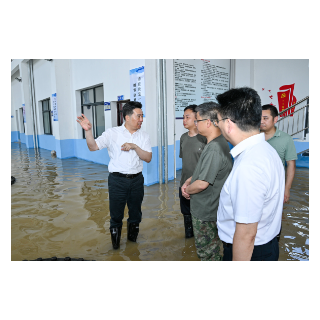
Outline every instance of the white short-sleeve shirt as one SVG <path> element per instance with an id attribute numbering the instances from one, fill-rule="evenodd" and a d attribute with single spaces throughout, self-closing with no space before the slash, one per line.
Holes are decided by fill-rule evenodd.
<path id="1" fill-rule="evenodd" d="M 119 172 L 125 174 L 135 174 L 141 172 L 143 168 L 143 160 L 140 159 L 135 150 L 123 151 L 121 150 L 121 146 L 125 143 L 133 143 L 140 147 L 143 151 L 152 152 L 151 144 L 149 136 L 146 132 L 140 129 L 132 134 L 129 132 L 124 125 L 107 129 L 104 133 L 95 140 L 99 149 L 107 148 L 109 153 L 110 161 L 108 167 L 109 172 Z"/>
<path id="2" fill-rule="evenodd" d="M 217 223 L 219 236 L 221 240 L 227 243 L 233 243 L 233 237 L 235 232 L 236 222 L 241 223 L 253 223 L 258 222 L 257 232 L 254 245 L 261 245 L 266 243 L 273 239 L 280 231 L 285 187 L 285 175 L 282 163 L 276 151 L 265 139 L 264 133 L 260 133 L 244 140 L 234 147 L 230 152 L 234 158 L 234 164 L 232 170 L 223 187 L 220 194 L 219 205 L 217 215 Z"/>

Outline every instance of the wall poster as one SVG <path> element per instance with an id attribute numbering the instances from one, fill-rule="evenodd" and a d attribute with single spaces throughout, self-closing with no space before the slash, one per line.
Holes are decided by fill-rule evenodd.
<path id="1" fill-rule="evenodd" d="M 145 79 L 144 66 L 130 70 L 130 100 L 133 101 L 137 101 L 141 103 L 142 105 L 143 117 L 147 116 L 146 115 L 145 102 Z"/>
<path id="2" fill-rule="evenodd" d="M 192 104 L 199 104 L 210 101 L 216 102 L 216 96 L 219 94 L 229 90 L 230 86 L 229 82 L 230 76 L 230 59 L 174 59 L 175 81 L 175 115 L 176 119 L 182 119 L 183 117 L 184 108 Z"/>
<path id="3" fill-rule="evenodd" d="M 55 93 L 53 94 L 52 95 L 52 105 L 53 117 L 53 121 L 58 121 L 58 116 L 57 101 L 57 94 Z"/>

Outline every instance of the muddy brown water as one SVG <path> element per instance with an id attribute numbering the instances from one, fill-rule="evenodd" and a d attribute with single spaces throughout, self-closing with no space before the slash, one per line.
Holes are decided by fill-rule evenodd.
<path id="1" fill-rule="evenodd" d="M 55 256 L 59 258 L 67 257 L 101 261 L 113 260 L 154 261 L 199 261 L 194 244 L 194 238 L 185 239 L 184 234 L 183 216 L 180 212 L 178 191 L 181 171 L 177 171 L 177 178 L 166 185 L 153 185 L 145 188 L 145 195 L 142 207 L 143 216 L 137 243 L 126 241 L 127 232 L 126 223 L 128 212 L 126 207 L 119 250 L 113 250 L 109 230 L 108 186 L 107 182 L 108 176 L 107 166 L 73 158 L 63 160 L 52 157 L 50 151 L 42 149 L 37 153 L 32 149 L 28 149 L 22 143 L 11 143 L 11 175 L 17 179 L 11 187 L 11 261 L 34 260 L 40 257 L 44 259 Z M 309 170 L 305 168 L 297 168 L 289 203 L 284 206 L 279 260 L 309 260 Z"/>

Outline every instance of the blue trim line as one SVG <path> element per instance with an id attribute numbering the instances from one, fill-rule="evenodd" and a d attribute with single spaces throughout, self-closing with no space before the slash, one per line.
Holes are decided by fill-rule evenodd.
<path id="1" fill-rule="evenodd" d="M 19 131 L 11 131 L 11 142 L 14 142 L 19 141 Z"/>

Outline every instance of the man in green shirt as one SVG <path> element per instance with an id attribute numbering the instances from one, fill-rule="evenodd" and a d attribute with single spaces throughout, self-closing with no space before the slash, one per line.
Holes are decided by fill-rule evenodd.
<path id="1" fill-rule="evenodd" d="M 196 119 L 196 110 L 195 112 L 196 105 L 191 105 L 184 108 L 183 123 L 184 127 L 189 130 L 181 136 L 180 141 L 180 152 L 179 157 L 182 158 L 182 170 L 179 191 L 180 204 L 181 212 L 184 216 L 185 236 L 186 238 L 190 238 L 194 236 L 193 231 L 191 215 L 190 210 L 190 200 L 183 197 L 181 191 L 181 187 L 185 182 L 192 174 L 200 157 L 201 153 L 203 149 L 206 144 L 207 140 L 204 136 L 198 134 L 198 130 L 194 122 Z"/>
<path id="2" fill-rule="evenodd" d="M 292 137 L 288 134 L 282 131 L 275 127 L 278 120 L 278 112 L 277 108 L 272 105 L 268 104 L 262 106 L 262 116 L 261 120 L 260 131 L 265 133 L 265 139 L 277 152 L 282 162 L 285 170 L 285 160 L 287 164 L 286 178 L 285 185 L 284 203 L 288 203 L 290 196 L 290 191 L 292 184 L 294 178 L 296 165 L 297 155 L 294 143 Z M 277 237 L 279 242 L 282 227 Z"/>
<path id="3" fill-rule="evenodd" d="M 277 108 L 270 104 L 262 106 L 262 115 L 261 122 L 260 131 L 265 133 L 265 138 L 268 143 L 275 149 L 280 157 L 285 169 L 285 160 L 287 163 L 287 167 L 285 188 L 284 203 L 288 202 L 290 197 L 290 191 L 293 180 L 295 173 L 295 169 L 296 165 L 297 155 L 294 143 L 292 137 L 288 134 L 282 131 L 275 127 L 278 120 L 278 112 Z"/>
<path id="4" fill-rule="evenodd" d="M 197 113 L 197 118 L 196 122 L 199 133 L 207 138 L 207 143 L 202 152 L 192 176 L 184 184 L 181 188 L 182 194 L 186 199 L 191 198 L 191 211 L 197 254 L 202 261 L 215 260 L 222 260 L 219 253 L 221 241 L 218 236 L 218 232 L 216 224 L 220 193 L 225 181 L 232 169 L 233 164 L 228 143 L 222 135 L 220 129 L 212 124 L 217 118 L 217 114 L 218 104 L 211 102 L 200 104 L 196 109 Z"/>

